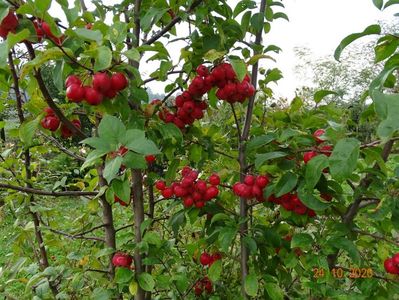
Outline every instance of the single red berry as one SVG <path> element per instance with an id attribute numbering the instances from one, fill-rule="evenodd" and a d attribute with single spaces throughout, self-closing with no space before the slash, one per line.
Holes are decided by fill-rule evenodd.
<path id="1" fill-rule="evenodd" d="M 269 178 L 268 177 L 264 175 L 261 175 L 256 177 L 255 183 L 258 187 L 262 189 L 266 187 L 267 186 L 269 182 Z"/>
<path id="2" fill-rule="evenodd" d="M 111 87 L 113 90 L 120 91 L 124 89 L 128 86 L 128 81 L 126 77 L 123 73 L 114 73 L 111 77 Z"/>
<path id="3" fill-rule="evenodd" d="M 215 186 L 210 186 L 206 191 L 204 195 L 204 200 L 207 201 L 208 201 L 216 197 L 217 197 L 217 196 L 219 192 L 218 188 Z"/>
<path id="4" fill-rule="evenodd" d="M 146 159 L 147 163 L 151 164 L 156 160 L 156 156 L 152 155 L 148 155 L 146 156 L 145 157 L 145 161 Z"/>
<path id="5" fill-rule="evenodd" d="M 162 191 L 166 188 L 166 184 L 165 181 L 161 180 L 159 180 L 155 183 L 155 188 L 156 186 L 157 190 Z"/>
<path id="6" fill-rule="evenodd" d="M 103 98 L 103 96 L 100 92 L 95 89 L 91 87 L 85 87 L 85 98 L 87 102 L 91 105 L 98 105 L 102 102 Z"/>
<path id="7" fill-rule="evenodd" d="M 205 181 L 200 179 L 196 182 L 195 187 L 195 188 L 199 193 L 203 194 L 206 193 L 207 189 L 207 185 Z"/>
<path id="8" fill-rule="evenodd" d="M 387 273 L 394 274 L 399 274 L 399 269 L 397 265 L 396 266 L 392 258 L 387 258 L 384 262 L 384 267 Z"/>
<path id="9" fill-rule="evenodd" d="M 188 196 L 184 197 L 183 201 L 183 205 L 187 208 L 191 207 L 194 203 L 194 201 L 192 197 L 191 196 Z"/>
<path id="10" fill-rule="evenodd" d="M 0 25 L 0 27 L 6 30 L 11 31 L 15 30 L 19 23 L 17 16 L 16 17 L 15 12 L 10 10 L 7 15 L 2 21 Z"/>
<path id="11" fill-rule="evenodd" d="M 251 175 L 246 175 L 244 179 L 244 183 L 247 185 L 251 186 L 255 184 L 255 176 Z"/>
<path id="12" fill-rule="evenodd" d="M 128 254 L 119 252 L 115 254 L 114 255 L 112 259 L 112 264 L 116 267 L 122 267 L 129 268 L 131 265 L 133 261 L 133 257 Z"/>
<path id="13" fill-rule="evenodd" d="M 60 120 L 55 116 L 50 115 L 48 116 L 47 116 L 43 119 L 42 119 L 41 123 L 42 127 L 49 130 L 54 132 L 55 131 L 57 130 L 60 124 Z"/>
<path id="14" fill-rule="evenodd" d="M 67 87 L 66 94 L 67 98 L 72 102 L 81 102 L 85 97 L 85 88 L 79 84 L 73 83 Z"/>
<path id="15" fill-rule="evenodd" d="M 395 266 L 396 265 L 398 268 L 399 266 L 399 253 L 396 253 L 392 258 L 392 260 Z"/>
<path id="16" fill-rule="evenodd" d="M 333 195 L 322 193 L 320 195 L 321 198 L 327 201 L 331 201 L 333 197 L 331 196 Z"/>
<path id="17" fill-rule="evenodd" d="M 313 134 L 313 136 L 314 138 L 317 143 L 321 143 L 325 141 L 326 140 L 321 137 L 322 136 L 325 134 L 325 130 L 323 129 L 320 129 L 316 130 Z"/>
<path id="18" fill-rule="evenodd" d="M 185 177 L 193 170 L 188 166 L 186 166 L 184 167 L 183 168 L 181 172 L 182 176 Z"/>
<path id="19" fill-rule="evenodd" d="M 43 110 L 46 114 L 46 116 L 55 116 L 55 114 L 52 108 L 48 107 L 47 107 Z"/>
<path id="20" fill-rule="evenodd" d="M 201 208 L 205 206 L 205 202 L 201 201 L 197 201 L 196 203 L 195 201 L 195 205 L 197 208 Z"/>
<path id="21" fill-rule="evenodd" d="M 68 88 L 70 85 L 74 84 L 78 84 L 80 86 L 82 83 L 79 77 L 75 75 L 71 75 L 67 77 L 65 82 L 65 86 Z"/>
<path id="22" fill-rule="evenodd" d="M 203 252 L 200 257 L 200 263 L 205 266 L 210 264 L 210 261 L 211 263 L 212 258 L 210 254 L 206 252 Z"/>
<path id="23" fill-rule="evenodd" d="M 92 82 L 93 88 L 101 93 L 103 93 L 111 89 L 111 79 L 108 75 L 108 74 L 101 72 L 100 72 L 93 75 L 93 79 Z"/>
<path id="24" fill-rule="evenodd" d="M 210 184 L 216 186 L 220 184 L 220 177 L 216 174 L 212 174 L 209 178 L 208 180 Z"/>
<path id="25" fill-rule="evenodd" d="M 306 164 L 314 157 L 318 155 L 318 153 L 314 151 L 308 151 L 310 152 L 305 152 L 303 156 L 303 160 L 305 164 Z"/>
<path id="26" fill-rule="evenodd" d="M 204 77 L 208 75 L 209 75 L 209 71 L 207 67 L 203 65 L 199 65 L 196 70 L 197 74 Z"/>
<path id="27" fill-rule="evenodd" d="M 321 153 L 329 157 L 330 156 L 331 156 L 333 148 L 333 146 L 331 145 L 325 145 L 321 147 L 320 150 Z"/>
<path id="28" fill-rule="evenodd" d="M 167 188 L 163 189 L 161 193 L 163 197 L 167 199 L 171 198 L 174 194 L 173 189 L 169 187 L 165 187 Z"/>

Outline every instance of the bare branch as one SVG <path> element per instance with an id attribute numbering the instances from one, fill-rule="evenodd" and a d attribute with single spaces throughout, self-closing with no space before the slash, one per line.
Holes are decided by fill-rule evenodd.
<path id="1" fill-rule="evenodd" d="M 52 232 L 66 237 L 72 239 L 77 239 L 92 240 L 97 241 L 104 242 L 106 241 L 102 238 L 97 237 L 93 237 L 79 236 L 81 235 L 75 236 L 77 235 L 72 235 L 68 233 L 58 230 L 47 227 L 42 227 Z"/>
<path id="2" fill-rule="evenodd" d="M 23 187 L 12 185 L 0 183 L 0 189 L 9 189 L 27 193 L 29 194 L 33 194 L 40 195 L 57 197 L 70 196 L 74 197 L 85 196 L 95 196 L 99 193 L 96 191 L 92 192 L 86 191 L 62 191 L 60 192 L 48 191 L 36 189 L 29 187 Z"/>
<path id="3" fill-rule="evenodd" d="M 84 162 L 85 160 L 85 158 L 77 154 L 66 148 L 55 138 L 51 136 L 41 133 L 40 133 L 43 137 L 52 142 L 52 144 L 58 148 L 58 149 L 77 160 Z"/>
<path id="4" fill-rule="evenodd" d="M 160 38 L 172 28 L 179 22 L 183 19 L 179 16 L 176 16 L 176 17 L 172 19 L 172 21 L 168 24 L 161 30 L 156 34 L 153 36 L 148 40 L 143 43 L 145 45 L 150 45 L 156 41 Z M 203 0 L 195 0 L 190 7 L 186 12 L 188 14 L 190 14 L 195 8 L 201 4 Z"/>

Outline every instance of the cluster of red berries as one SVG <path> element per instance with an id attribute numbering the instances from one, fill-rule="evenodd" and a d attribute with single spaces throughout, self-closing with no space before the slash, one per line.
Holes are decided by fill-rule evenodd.
<path id="1" fill-rule="evenodd" d="M 41 126 L 45 129 L 47 129 L 53 132 L 54 132 L 58 129 L 60 125 L 60 121 L 58 117 L 56 116 L 54 112 L 50 107 L 46 107 L 44 110 L 45 114 L 45 116 L 41 121 Z M 73 134 L 71 130 L 64 124 L 62 124 L 61 127 L 61 136 L 64 138 L 68 138 L 72 136 Z M 75 119 L 71 121 L 74 126 L 80 129 L 81 127 L 81 123 L 79 119 Z"/>
<path id="2" fill-rule="evenodd" d="M 0 25 L 0 36 L 5 39 L 6 38 L 7 38 L 8 33 L 11 32 L 15 33 L 15 30 L 19 23 L 18 19 L 14 12 L 10 10 L 7 15 L 2 21 Z"/>
<path id="3" fill-rule="evenodd" d="M 209 267 L 215 262 L 221 259 L 222 259 L 222 257 L 221 253 L 217 252 L 211 254 L 207 252 L 203 252 L 200 257 L 200 261 L 201 265 L 205 266 L 209 266 Z"/>
<path id="4" fill-rule="evenodd" d="M 65 83 L 66 88 L 66 95 L 68 99 L 72 102 L 78 103 L 84 100 L 91 105 L 99 105 L 103 101 L 104 97 L 110 99 L 114 98 L 118 92 L 124 89 L 128 86 L 128 81 L 123 73 L 115 73 L 110 76 L 104 72 L 99 72 L 94 74 L 92 78 L 92 86 L 83 86 L 82 82 L 78 76 L 72 75 L 68 76 Z"/>
<path id="5" fill-rule="evenodd" d="M 130 269 L 134 269 L 133 268 L 131 265 L 133 261 L 133 260 L 132 256 L 126 253 L 120 252 L 116 252 L 118 253 L 115 253 L 112 259 L 112 262 L 113 266 L 117 267 L 121 267 Z"/>
<path id="6" fill-rule="evenodd" d="M 196 296 L 198 296 L 202 295 L 202 294 L 205 290 L 207 294 L 211 294 L 213 290 L 213 286 L 211 280 L 206 276 L 200 280 L 198 280 L 194 286 L 194 292 Z"/>
<path id="7" fill-rule="evenodd" d="M 36 32 L 38 41 L 41 42 L 43 38 L 47 38 L 51 40 L 56 44 L 60 46 L 64 40 L 64 36 L 63 35 L 60 37 L 56 37 L 52 32 L 48 23 L 42 20 L 38 19 L 37 19 L 33 21 L 33 24 Z"/>
<path id="8" fill-rule="evenodd" d="M 187 208 L 194 206 L 198 208 L 204 207 L 205 203 L 217 197 L 219 193 L 218 185 L 220 184 L 220 177 L 216 174 L 211 175 L 208 179 L 208 183 L 204 180 L 198 178 L 199 172 L 187 166 L 182 169 L 182 179 L 178 182 L 174 182 L 169 186 L 166 185 L 165 181 L 160 180 L 155 183 L 155 187 L 159 190 L 164 198 L 171 198 L 175 196 L 179 198 L 183 201 L 183 205 Z"/>
<path id="9" fill-rule="evenodd" d="M 396 253 L 395 255 L 391 257 L 386 259 L 384 262 L 384 267 L 387 273 L 394 274 L 398 274 L 399 276 L 399 253 Z"/>
<path id="10" fill-rule="evenodd" d="M 321 129 L 317 129 L 313 134 L 313 136 L 315 140 L 318 145 L 314 150 L 310 151 L 304 153 L 303 158 L 304 163 L 306 164 L 314 157 L 320 155 L 318 154 L 323 154 L 329 157 L 332 153 L 333 147 L 330 145 L 320 145 L 326 141 L 321 137 L 325 134 L 325 130 Z M 325 172 L 327 171 L 326 169 Z"/>
<path id="11" fill-rule="evenodd" d="M 315 217 L 316 215 L 315 211 L 306 207 L 301 201 L 296 193 L 287 193 L 277 198 L 273 195 L 271 195 L 268 199 L 268 201 L 273 202 L 277 204 L 279 204 L 285 209 L 288 211 L 292 211 L 297 214 L 301 215 L 305 215 L 306 214 L 310 217 Z"/>
<path id="12" fill-rule="evenodd" d="M 214 68 L 210 74 L 208 67 L 201 65 L 196 68 L 197 75 L 188 86 L 188 90 L 175 98 L 175 113 L 167 108 L 162 108 L 158 115 L 160 119 L 167 123 L 173 123 L 182 130 L 187 125 L 191 125 L 196 120 L 202 119 L 204 115 L 204 111 L 209 106 L 205 101 L 201 100 L 202 96 L 214 87 L 219 88 L 215 95 L 221 100 L 225 100 L 230 103 L 239 102 L 244 103 L 245 99 L 255 94 L 255 87 L 250 83 L 250 79 L 247 74 L 243 81 L 239 82 L 232 66 L 227 63 L 222 63 Z"/>
<path id="13" fill-rule="evenodd" d="M 248 199 L 256 198 L 257 201 L 261 202 L 265 201 L 263 194 L 263 189 L 267 186 L 269 182 L 269 178 L 267 176 L 263 175 L 256 176 L 252 175 L 246 175 L 243 183 L 239 182 L 235 183 L 232 188 L 234 193 L 238 196 L 250 200 Z"/>
<path id="14" fill-rule="evenodd" d="M 254 86 L 250 82 L 250 78 L 247 74 L 244 78 L 242 82 L 239 82 L 234 71 L 232 66 L 227 63 L 222 63 L 214 68 L 210 76 L 212 77 L 213 82 L 218 88 L 216 95 L 218 99 L 227 101 L 229 103 L 233 103 L 238 102 L 242 103 L 249 97 L 253 96 L 256 91 Z"/>

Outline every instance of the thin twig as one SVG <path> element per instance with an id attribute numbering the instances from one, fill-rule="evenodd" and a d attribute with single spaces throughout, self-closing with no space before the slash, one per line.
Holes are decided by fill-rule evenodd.
<path id="1" fill-rule="evenodd" d="M 46 227 L 42 227 L 52 232 L 66 237 L 72 239 L 77 239 L 92 240 L 96 241 L 105 242 L 104 238 L 94 237 L 78 236 L 72 235 L 68 233 L 58 230 Z"/>
<path id="2" fill-rule="evenodd" d="M 33 194 L 40 195 L 58 197 L 69 196 L 73 197 L 86 196 L 95 196 L 99 193 L 96 191 L 92 192 L 86 191 L 63 191 L 59 192 L 49 191 L 31 188 L 29 187 L 22 187 L 8 184 L 0 183 L 0 189 L 9 189 L 27 193 L 29 194 Z"/>
<path id="3" fill-rule="evenodd" d="M 40 135 L 44 137 L 48 140 L 52 142 L 58 149 L 70 156 L 80 161 L 84 162 L 85 160 L 85 158 L 79 155 L 64 147 L 58 140 L 51 136 L 45 135 L 47 134 L 40 133 Z"/>

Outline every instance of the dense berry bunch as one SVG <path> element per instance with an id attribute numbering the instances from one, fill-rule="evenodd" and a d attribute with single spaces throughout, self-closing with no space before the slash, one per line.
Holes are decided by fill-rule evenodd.
<path id="1" fill-rule="evenodd" d="M 189 85 L 187 90 L 175 98 L 175 108 L 171 110 L 167 108 L 161 108 L 158 115 L 160 119 L 167 123 L 173 123 L 182 130 L 187 125 L 191 125 L 196 120 L 202 119 L 204 115 L 204 111 L 208 106 L 206 102 L 202 100 L 202 96 L 214 87 L 219 88 L 216 94 L 219 99 L 228 101 L 230 103 L 239 102 L 243 102 L 249 97 L 255 95 L 255 89 L 253 85 L 249 83 L 249 76 L 247 75 L 242 82 L 239 82 L 235 73 L 231 65 L 227 63 L 222 63 L 214 68 L 211 74 L 207 67 L 203 65 L 198 66 L 196 70 L 197 74 Z"/>
<path id="2" fill-rule="evenodd" d="M 59 37 L 59 38 L 55 36 L 52 32 L 48 23 L 42 20 L 38 19 L 37 19 L 33 21 L 33 24 L 36 32 L 38 41 L 41 42 L 43 38 L 47 38 L 51 40 L 58 45 L 61 45 L 64 39 L 64 36 Z"/>
<path id="3" fill-rule="evenodd" d="M 215 262 L 221 259 L 222 257 L 222 255 L 218 252 L 211 254 L 207 252 L 203 252 L 200 257 L 200 261 L 201 265 L 205 266 L 209 266 L 209 267 Z"/>
<path id="4" fill-rule="evenodd" d="M 106 73 L 100 72 L 93 75 L 92 80 L 92 86 L 84 86 L 80 78 L 74 75 L 68 76 L 65 83 L 66 88 L 66 95 L 69 101 L 78 103 L 84 100 L 91 105 L 98 105 L 102 102 L 104 98 L 112 99 L 116 96 L 118 92 L 124 89 L 128 86 L 128 81 L 124 74 L 120 73 L 115 73 L 110 76 Z"/>
<path id="5" fill-rule="evenodd" d="M 325 135 L 325 130 L 321 129 L 317 129 L 313 134 L 313 136 L 318 146 L 316 147 L 311 151 L 305 152 L 303 156 L 303 160 L 306 165 L 311 159 L 320 154 L 323 154 L 329 157 L 332 153 L 333 147 L 330 145 L 323 145 L 321 144 L 325 142 L 325 139 L 323 137 L 324 133 Z"/>
<path id="6" fill-rule="evenodd" d="M 41 121 L 41 126 L 45 129 L 47 129 L 53 132 L 54 132 L 58 129 L 60 125 L 60 121 L 58 117 L 55 114 L 53 110 L 49 107 L 48 107 L 44 109 L 45 115 L 45 116 Z M 64 124 L 62 124 L 61 127 L 61 136 L 64 138 L 68 138 L 72 136 L 73 134 L 71 130 Z M 74 126 L 80 129 L 81 128 L 81 124 L 80 120 L 76 119 L 75 119 L 71 121 Z"/>
<path id="7" fill-rule="evenodd" d="M 399 276 L 399 253 L 396 253 L 395 255 L 391 257 L 386 259 L 384 262 L 384 267 L 387 273 L 394 274 L 398 274 Z"/>
<path id="8" fill-rule="evenodd" d="M 14 12 L 10 10 L 7 15 L 2 21 L 0 25 L 0 36 L 5 39 L 6 38 L 7 38 L 8 33 L 11 32 L 15 33 L 16 27 L 18 26 L 19 22 L 17 17 Z"/>
<path id="9" fill-rule="evenodd" d="M 238 182 L 233 185 L 233 191 L 237 196 L 242 197 L 249 200 L 249 199 L 256 198 L 257 201 L 261 202 L 265 201 L 263 194 L 263 189 L 267 186 L 269 182 L 269 177 L 262 175 L 257 176 L 251 175 L 246 175 L 243 183 Z"/>
<path id="10" fill-rule="evenodd" d="M 211 175 L 208 180 L 208 183 L 204 180 L 198 178 L 198 171 L 194 170 L 187 166 L 182 169 L 182 177 L 180 181 L 171 183 L 171 186 L 166 186 L 165 182 L 161 180 L 156 182 L 155 186 L 161 193 L 164 198 L 171 198 L 174 196 L 181 199 L 185 207 L 188 208 L 194 206 L 198 208 L 202 208 L 205 204 L 207 202 L 217 197 L 219 193 L 219 190 L 217 186 L 220 182 L 219 176 L 215 174 Z"/>
<path id="11" fill-rule="evenodd" d="M 121 252 L 116 252 L 118 253 L 115 253 L 112 259 L 112 262 L 113 266 L 118 267 L 131 268 L 131 265 L 133 261 L 133 258 L 129 254 Z"/>
<path id="12" fill-rule="evenodd" d="M 254 86 L 250 82 L 250 78 L 247 74 L 243 81 L 239 82 L 235 73 L 231 65 L 227 63 L 222 63 L 214 68 L 211 74 L 212 81 L 218 88 L 216 95 L 218 99 L 228 101 L 226 102 L 233 103 L 238 102 L 242 103 L 249 97 L 253 96 L 256 91 Z"/>
<path id="13" fill-rule="evenodd" d="M 290 194 L 292 193 L 287 193 L 278 198 L 274 197 L 274 195 L 270 196 L 267 201 L 273 202 L 277 204 L 279 204 L 283 207 L 288 211 L 291 211 L 295 213 L 301 215 L 305 215 L 306 213 L 309 217 L 313 217 L 316 215 L 314 211 L 314 210 L 307 208 L 301 201 L 296 193 Z"/>
<path id="14" fill-rule="evenodd" d="M 194 286 L 194 292 L 196 296 L 200 296 L 205 290 L 207 294 L 208 294 L 212 293 L 213 289 L 212 283 L 209 278 L 205 276 L 205 277 L 200 280 L 198 280 Z"/>

